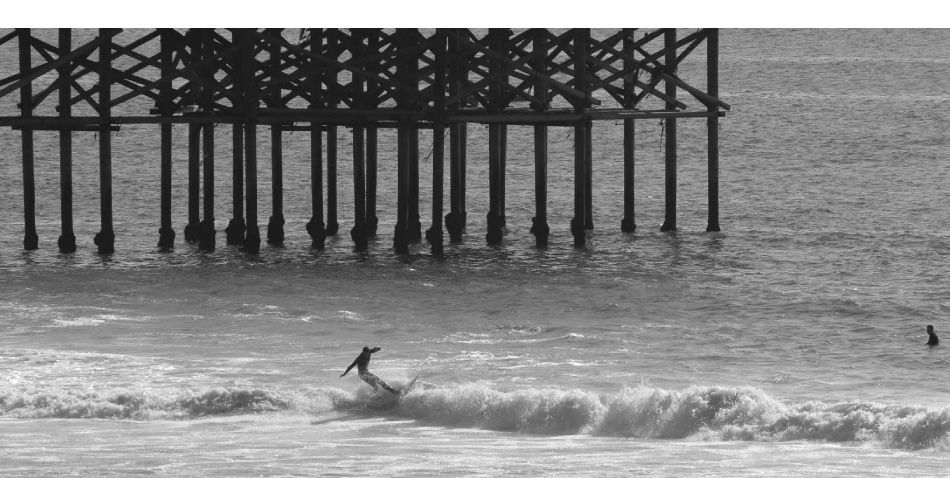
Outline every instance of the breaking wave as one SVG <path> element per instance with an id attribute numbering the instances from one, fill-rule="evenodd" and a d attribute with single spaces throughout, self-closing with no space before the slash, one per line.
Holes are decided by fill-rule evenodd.
<path id="1" fill-rule="evenodd" d="M 234 388 L 218 388 L 200 391 L 110 393 L 63 391 L 3 392 L 0 396 L 0 418 L 98 418 L 143 420 L 166 419 L 189 419 L 220 415 L 254 414 L 290 411 L 315 414 L 332 413 L 361 416 L 391 416 L 411 419 L 437 426 L 475 428 L 521 433 L 562 435 L 579 434 L 614 437 L 661 439 L 775 441 L 877 442 L 896 449 L 950 448 L 950 407 L 939 408 L 854 401 L 831 403 L 814 401 L 790 402 L 772 397 L 754 387 L 693 387 L 682 390 L 667 390 L 644 386 L 628 388 L 617 394 L 602 394 L 576 389 L 533 388 L 503 391 L 483 383 L 469 383 L 443 387 L 429 385 L 417 388 L 401 399 L 384 392 L 376 393 L 364 386 L 352 392 L 329 387 L 290 391 Z"/>
<path id="2" fill-rule="evenodd" d="M 200 392 L 182 391 L 156 393 L 147 391 L 122 392 L 70 391 L 47 390 L 12 392 L 0 395 L 0 417 L 13 418 L 102 418 L 148 420 L 157 419 L 178 419 L 230 414 L 272 412 L 293 408 L 293 400 L 282 397 L 280 393 L 257 389 L 234 389 L 218 388 Z"/>

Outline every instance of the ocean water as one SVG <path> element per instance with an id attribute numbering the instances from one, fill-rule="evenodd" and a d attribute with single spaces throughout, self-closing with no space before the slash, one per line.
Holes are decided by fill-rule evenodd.
<path id="1" fill-rule="evenodd" d="M 98 256 L 91 238 L 98 232 L 97 137 L 75 134 L 76 254 L 59 254 L 58 142 L 54 133 L 37 133 L 37 203 L 40 250 L 22 251 L 23 215 L 18 131 L 0 130 L 0 476 L 945 476 L 950 466 L 950 354 L 946 346 L 925 347 L 928 323 L 948 340 L 950 265 L 949 129 L 950 89 L 949 30 L 788 30 L 722 30 L 720 96 L 734 107 L 721 122 L 721 233 L 706 233 L 705 120 L 680 120 L 678 231 L 659 233 L 664 214 L 662 130 L 658 120 L 637 123 L 637 232 L 622 234 L 620 124 L 594 125 L 595 226 L 584 249 L 572 247 L 572 142 L 568 129 L 551 128 L 550 247 L 538 251 L 529 232 L 534 205 L 531 130 L 510 127 L 506 236 L 501 247 L 484 245 L 488 169 L 485 127 L 470 125 L 468 227 L 462 244 L 447 244 L 443 258 L 433 257 L 424 242 L 403 257 L 392 252 L 395 140 L 381 133 L 379 232 L 366 253 L 355 253 L 348 236 L 352 206 L 348 158 L 349 132 L 341 129 L 341 234 L 314 252 L 304 227 L 310 216 L 307 136 L 285 134 L 285 245 L 251 257 L 223 243 L 230 210 L 229 126 L 217 127 L 219 170 L 216 174 L 218 249 L 208 254 L 181 240 L 187 216 L 185 134 L 175 127 L 175 250 L 158 252 L 158 128 L 126 125 L 114 138 L 116 254 Z M 400 400 L 342 373 L 365 345 L 381 347 L 369 369 L 396 388 L 420 374 L 417 386 Z M 261 192 L 270 191 L 269 133 L 261 128 Z M 680 74 L 691 83 L 704 84 L 702 48 Z M 424 139 L 421 177 L 432 174 L 428 138 Z M 422 180 L 423 224 L 427 228 L 430 184 Z M 272 206 L 265 194 L 259 207 L 263 225 Z"/>

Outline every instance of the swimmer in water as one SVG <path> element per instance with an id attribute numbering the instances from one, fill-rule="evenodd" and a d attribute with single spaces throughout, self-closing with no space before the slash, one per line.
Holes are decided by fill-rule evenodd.
<path id="1" fill-rule="evenodd" d="M 939 344 L 939 340 L 937 336 L 934 332 L 932 324 L 927 326 L 927 330 L 929 337 L 929 339 L 927 343 L 928 346 L 935 346 Z"/>
<path id="2" fill-rule="evenodd" d="M 358 375 L 363 381 L 372 386 L 377 391 L 379 385 L 393 394 L 399 393 L 376 376 L 368 371 L 368 367 L 372 353 L 378 352 L 381 348 L 377 346 L 371 349 L 365 345 L 361 353 L 340 377 L 344 377 L 355 365 L 358 369 Z"/>

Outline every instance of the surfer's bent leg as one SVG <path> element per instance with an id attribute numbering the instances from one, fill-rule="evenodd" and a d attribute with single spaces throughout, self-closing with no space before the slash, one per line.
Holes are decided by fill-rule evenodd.
<path id="1" fill-rule="evenodd" d="M 388 391 L 395 394 L 397 391 L 390 387 L 390 386 L 373 374 L 369 372 L 364 372 L 359 374 L 360 378 L 365 382 L 372 386 L 376 391 L 380 385 L 381 386 Z"/>

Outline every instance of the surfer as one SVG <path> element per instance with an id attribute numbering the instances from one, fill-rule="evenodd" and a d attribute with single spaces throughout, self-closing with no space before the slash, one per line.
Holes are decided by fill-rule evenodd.
<path id="1" fill-rule="evenodd" d="M 932 325 L 928 325 L 927 330 L 929 337 L 927 344 L 929 346 L 935 346 L 939 344 L 939 340 L 937 335 L 935 333 Z"/>
<path id="2" fill-rule="evenodd" d="M 378 390 L 378 385 L 392 393 L 397 394 L 398 392 L 376 376 L 368 371 L 368 367 L 372 353 L 378 352 L 381 348 L 378 346 L 371 349 L 367 346 L 364 346 L 360 354 L 340 377 L 344 377 L 355 365 L 358 369 L 358 375 L 363 381 L 372 386 L 374 390 Z"/>

